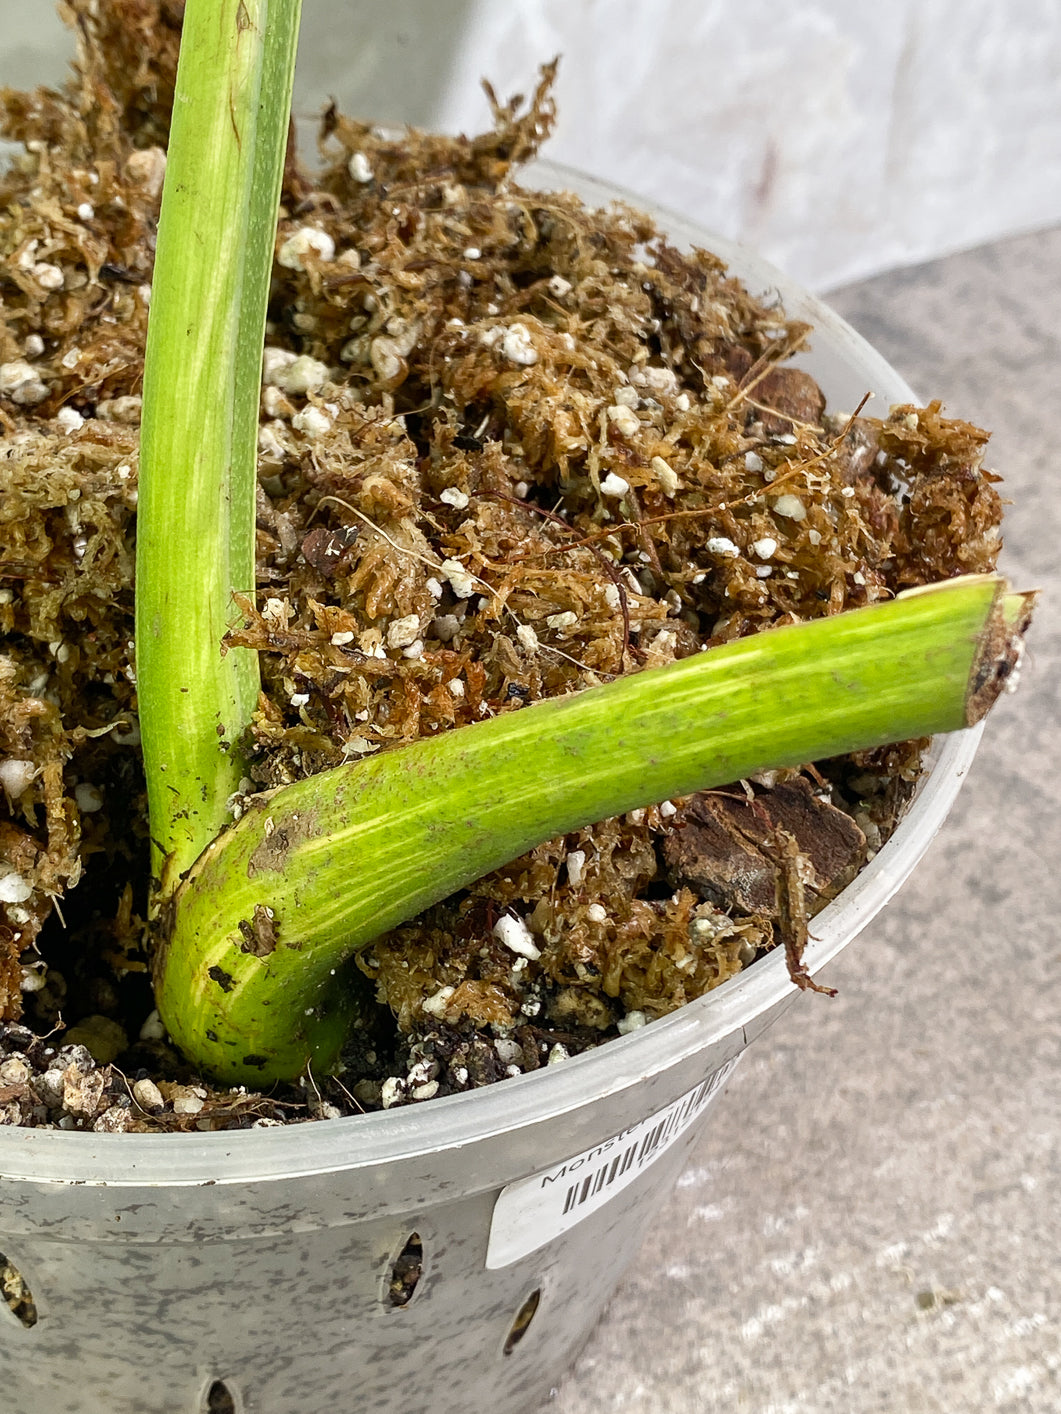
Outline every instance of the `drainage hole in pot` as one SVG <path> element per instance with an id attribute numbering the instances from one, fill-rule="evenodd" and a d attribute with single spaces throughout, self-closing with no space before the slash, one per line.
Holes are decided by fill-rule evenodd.
<path id="1" fill-rule="evenodd" d="M 237 1407 L 233 1396 L 225 1382 L 217 1379 L 209 1388 L 203 1408 L 204 1414 L 237 1414 Z"/>
<path id="2" fill-rule="evenodd" d="M 20 1271 L 7 1257 L 0 1253 L 0 1293 L 7 1307 L 24 1327 L 30 1328 L 36 1325 L 38 1318 L 37 1307 L 33 1296 Z"/>
<path id="3" fill-rule="evenodd" d="M 504 1346 L 504 1352 L 505 1356 L 510 1355 L 525 1335 L 539 1307 L 542 1292 L 538 1289 L 530 1294 L 517 1313 L 510 1330 Z"/>
<path id="4" fill-rule="evenodd" d="M 419 1234 L 414 1232 L 409 1237 L 396 1258 L 392 1268 L 386 1298 L 393 1307 L 405 1307 L 411 1299 L 421 1278 L 423 1267 L 423 1245 Z"/>

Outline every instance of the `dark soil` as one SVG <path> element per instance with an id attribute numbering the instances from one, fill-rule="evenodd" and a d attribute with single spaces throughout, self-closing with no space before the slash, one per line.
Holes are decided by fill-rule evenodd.
<path id="1" fill-rule="evenodd" d="M 786 362 L 813 335 L 749 294 L 709 252 L 675 250 L 646 217 L 621 205 L 591 213 L 571 194 L 524 191 L 516 174 L 551 129 L 549 72 L 530 102 L 493 103 L 493 127 L 475 139 L 385 134 L 328 110 L 321 121 L 321 171 L 312 177 L 291 157 L 285 182 L 261 397 L 257 598 L 230 639 L 260 651 L 264 691 L 246 751 L 251 767 L 233 815 L 255 791 L 771 627 L 878 601 L 910 586 L 995 565 L 1001 505 L 981 460 L 987 434 L 928 408 L 898 407 L 883 421 L 828 410 L 814 381 Z M 146 913 L 147 831 L 137 723 L 132 604 L 140 382 L 180 8 L 145 0 L 75 1 L 80 67 L 65 91 L 2 94 L 0 131 L 23 149 L 0 183 L 0 1008 L 0 1120 L 98 1129 L 217 1128 L 332 1115 L 470 1089 L 565 1057 L 684 1005 L 780 944 L 800 981 L 801 929 L 881 844 L 916 779 L 924 742 L 811 766 L 642 810 L 548 843 L 377 941 L 361 956 L 367 1015 L 337 1077 L 261 1096 L 211 1089 L 169 1049 L 152 1010 Z"/>

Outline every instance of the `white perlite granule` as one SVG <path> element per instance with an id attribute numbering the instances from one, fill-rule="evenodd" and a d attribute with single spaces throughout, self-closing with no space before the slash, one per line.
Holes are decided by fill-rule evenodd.
<path id="1" fill-rule="evenodd" d="M 420 630 L 419 619 L 416 614 L 411 614 L 393 621 L 389 624 L 386 631 L 386 643 L 389 648 L 404 648 L 410 646 L 419 638 Z"/>
<path id="2" fill-rule="evenodd" d="M 622 403 L 616 403 L 608 407 L 607 412 L 608 421 L 613 426 L 625 437 L 635 436 L 640 430 L 641 424 L 635 412 L 628 406 Z"/>
<path id="3" fill-rule="evenodd" d="M 11 871 L 0 876 L 0 903 L 20 904 L 29 900 L 33 891 L 29 882 L 18 873 Z"/>
<path id="4" fill-rule="evenodd" d="M 305 269 L 305 256 L 312 254 L 322 261 L 329 261 L 334 258 L 335 246 L 333 239 L 328 233 L 315 227 L 305 226 L 294 232 L 281 246 L 277 255 L 278 263 L 286 268 L 301 271 Z"/>
<path id="5" fill-rule="evenodd" d="M 644 1012 L 635 1010 L 627 1013 L 617 1024 L 616 1028 L 620 1034 L 624 1035 L 641 1028 L 647 1024 L 647 1018 Z"/>
<path id="6" fill-rule="evenodd" d="M 532 961 L 538 960 L 541 954 L 526 923 L 522 919 L 510 914 L 505 914 L 496 923 L 492 931 L 500 943 L 511 951 Z"/>
<path id="7" fill-rule="evenodd" d="M 650 463 L 650 467 L 665 495 L 671 496 L 680 488 L 680 480 L 677 474 L 665 459 L 659 456 L 654 456 Z"/>
<path id="8" fill-rule="evenodd" d="M 475 576 L 466 570 L 459 560 L 453 559 L 446 559 L 441 563 L 440 570 L 456 596 L 461 599 L 467 599 L 474 593 L 476 584 Z"/>
<path id="9" fill-rule="evenodd" d="M 526 326 L 520 323 L 514 323 L 505 331 L 501 343 L 501 351 L 504 357 L 515 364 L 523 366 L 532 366 L 538 362 L 538 354 L 533 344 L 530 333 Z"/>
<path id="10" fill-rule="evenodd" d="M 0 364 L 0 393 L 19 405 L 28 406 L 43 401 L 47 394 L 47 389 L 36 368 L 22 359 Z"/>
<path id="11" fill-rule="evenodd" d="M 800 498 L 792 494 L 786 494 L 779 497 L 774 503 L 774 509 L 775 513 L 789 519 L 801 521 L 805 518 L 807 513 L 805 504 Z"/>
<path id="12" fill-rule="evenodd" d="M 569 852 L 566 858 L 566 865 L 569 884 L 574 888 L 578 888 L 584 876 L 584 868 L 586 861 L 586 852 L 581 850 L 574 850 Z"/>
<path id="13" fill-rule="evenodd" d="M 0 759 L 0 784 L 12 799 L 18 799 L 25 791 L 34 779 L 35 769 L 32 761 L 13 758 Z"/>
<path id="14" fill-rule="evenodd" d="M 332 427 L 332 420 L 325 411 L 315 406 L 311 405 L 292 417 L 292 427 L 304 433 L 309 438 L 314 439 L 325 435 Z"/>

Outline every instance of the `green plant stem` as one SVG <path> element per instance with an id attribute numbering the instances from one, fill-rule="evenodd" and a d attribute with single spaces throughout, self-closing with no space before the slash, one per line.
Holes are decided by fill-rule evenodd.
<path id="1" fill-rule="evenodd" d="M 763 634 L 589 691 L 539 704 L 330 771 L 260 798 L 242 820 L 206 850 L 175 897 L 172 930 L 155 981 L 163 1021 L 185 1054 L 223 1081 L 262 1083 L 334 1065 L 348 1021 L 342 964 L 371 939 L 545 840 L 624 811 L 743 778 L 760 768 L 782 767 L 965 726 L 988 709 L 1014 656 L 1028 606 L 993 577 L 977 575 L 852 613 Z"/>
<path id="2" fill-rule="evenodd" d="M 237 742 L 256 705 L 259 687 L 257 656 L 244 649 L 222 656 L 221 640 L 234 618 L 232 592 L 253 593 L 256 454 L 264 326 L 287 134 L 301 0 L 187 0 L 153 282 L 145 367 L 138 513 L 136 643 L 139 704 L 156 875 L 165 894 L 229 818 L 225 805 L 243 777 Z"/>

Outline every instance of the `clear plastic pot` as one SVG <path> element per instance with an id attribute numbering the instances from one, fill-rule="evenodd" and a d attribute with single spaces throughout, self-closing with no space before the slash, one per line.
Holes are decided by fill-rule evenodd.
<path id="1" fill-rule="evenodd" d="M 421 1414 L 466 1414 L 471 1408 L 511 1414 L 541 1405 L 589 1333 L 641 1241 L 646 1222 L 673 1184 L 736 1058 L 795 997 L 782 954 L 776 953 L 680 1012 L 568 1062 L 470 1094 L 361 1117 L 267 1130 L 175 1136 L 104 1135 L 15 1129 L 0 1131 L 0 1249 L 31 1289 L 39 1318 L 29 1327 L 0 1304 L 0 1404 L 5 1414 Z M 816 919 L 806 961 L 815 973 L 861 930 L 908 876 L 948 812 L 974 754 L 979 733 L 946 738 L 896 834 L 855 881 Z M 871 389 L 882 407 L 914 397 L 900 377 L 831 311 L 748 252 L 664 212 L 659 220 L 675 241 L 713 248 L 754 291 L 778 290 L 790 315 L 814 324 L 813 349 L 801 361 L 821 382 L 833 409 L 850 409 Z M 573 187 L 596 205 L 626 194 L 542 163 L 534 175 L 545 185 Z M 422 1272 L 404 1305 L 390 1294 L 395 1262 L 419 1242 Z"/>

